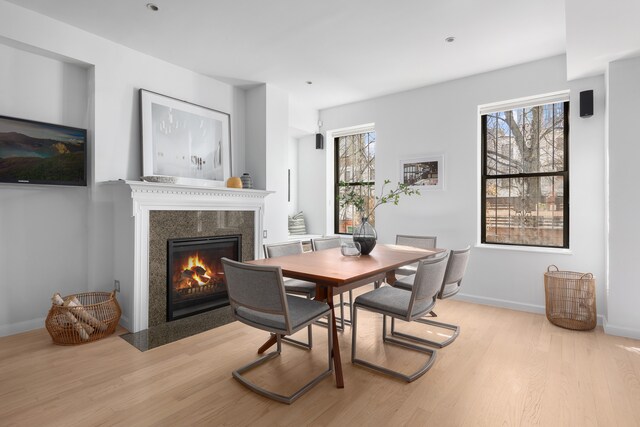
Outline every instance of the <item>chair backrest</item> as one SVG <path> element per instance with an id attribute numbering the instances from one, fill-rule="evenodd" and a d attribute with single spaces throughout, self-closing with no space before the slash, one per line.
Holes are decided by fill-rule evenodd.
<path id="1" fill-rule="evenodd" d="M 254 311 L 284 316 L 285 327 L 290 330 L 288 307 L 282 275 L 281 268 L 277 266 L 258 266 L 235 261 L 222 257 L 221 261 L 223 266 L 230 303 L 234 313 L 238 308 L 243 307 Z"/>
<path id="2" fill-rule="evenodd" d="M 417 271 L 412 288 L 412 292 L 408 312 L 409 314 L 413 313 L 413 309 L 414 305 L 424 302 L 434 301 L 440 291 L 442 282 L 444 278 L 447 265 L 448 255 L 441 257 L 424 259 L 419 261 Z"/>
<path id="3" fill-rule="evenodd" d="M 292 241 L 290 242 L 277 243 L 269 244 L 264 244 L 264 253 L 266 258 L 272 258 L 282 256 L 298 254 L 303 253 L 302 241 Z"/>
<path id="4" fill-rule="evenodd" d="M 423 236 L 401 235 L 396 235 L 396 244 L 399 245 L 410 246 L 419 248 L 424 249 L 430 249 L 436 247 L 437 240 L 437 236 Z"/>
<path id="5" fill-rule="evenodd" d="M 324 237 L 320 238 L 312 239 L 312 247 L 314 251 L 341 247 L 342 242 L 341 237 L 335 236 L 333 237 Z"/>
<path id="6" fill-rule="evenodd" d="M 454 250 L 450 251 L 446 270 L 438 297 L 438 298 L 443 299 L 453 296 L 459 291 L 467 266 L 470 254 L 470 245 L 465 248 L 460 250 Z M 449 285 L 456 285 L 454 287 Z"/>

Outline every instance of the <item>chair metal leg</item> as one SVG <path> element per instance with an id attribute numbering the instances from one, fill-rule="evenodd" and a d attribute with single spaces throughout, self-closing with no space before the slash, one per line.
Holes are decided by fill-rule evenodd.
<path id="1" fill-rule="evenodd" d="M 284 337 L 278 334 L 276 335 L 277 339 L 277 347 L 275 351 L 271 352 L 244 366 L 232 372 L 233 377 L 246 387 L 255 392 L 265 397 L 287 404 L 291 404 L 323 379 L 333 373 L 333 362 L 332 353 L 333 343 L 331 329 L 327 327 L 328 333 L 328 368 L 292 394 L 287 396 L 270 391 L 252 382 L 242 375 L 248 371 L 280 355 L 281 353 L 281 343 Z M 327 315 L 329 323 L 331 323 L 331 311 Z"/>
<path id="2" fill-rule="evenodd" d="M 425 364 L 416 371 L 408 375 L 387 368 L 358 358 L 356 354 L 357 344 L 357 317 L 358 307 L 354 306 L 354 315 L 352 327 L 352 351 L 351 358 L 353 364 L 360 365 L 408 382 L 411 382 L 425 374 L 432 366 L 436 358 L 436 350 L 416 345 L 399 340 L 392 337 L 386 336 L 386 315 L 383 315 L 383 342 L 388 343 L 430 355 Z"/>
<path id="3" fill-rule="evenodd" d="M 392 318 L 391 325 L 391 336 L 398 337 L 414 341 L 439 348 L 445 347 L 452 343 L 458 336 L 460 332 L 460 327 L 458 326 L 441 322 L 430 320 L 423 318 L 417 319 L 414 321 L 421 323 L 426 324 L 453 331 L 453 334 L 445 340 L 440 342 L 427 339 L 404 333 L 399 332 L 395 330 L 395 319 Z"/>

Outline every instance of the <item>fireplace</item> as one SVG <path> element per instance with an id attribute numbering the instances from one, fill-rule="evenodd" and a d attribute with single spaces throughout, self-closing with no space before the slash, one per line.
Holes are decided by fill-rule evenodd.
<path id="1" fill-rule="evenodd" d="M 227 290 L 222 267 L 220 260 L 224 257 L 235 260 L 241 260 L 241 235 L 205 237 L 182 239 L 168 239 L 167 244 L 167 321 L 180 319 L 229 305 Z"/>

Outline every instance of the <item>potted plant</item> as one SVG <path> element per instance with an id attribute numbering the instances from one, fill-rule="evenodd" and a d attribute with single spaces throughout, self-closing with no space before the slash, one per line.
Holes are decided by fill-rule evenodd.
<path id="1" fill-rule="evenodd" d="M 361 245 L 361 254 L 368 255 L 376 245 L 377 235 L 375 228 L 369 222 L 370 217 L 377 207 L 384 204 L 391 203 L 398 205 L 401 195 L 411 196 L 412 195 L 420 195 L 419 190 L 411 187 L 403 183 L 398 183 L 396 188 L 387 191 L 386 186 L 392 181 L 385 179 L 379 196 L 375 194 L 372 201 L 367 204 L 368 198 L 352 187 L 339 198 L 340 206 L 353 205 L 357 211 L 361 218 L 361 224 L 355 227 L 353 231 L 353 239 Z M 347 184 L 341 181 L 339 186 L 344 186 Z"/>

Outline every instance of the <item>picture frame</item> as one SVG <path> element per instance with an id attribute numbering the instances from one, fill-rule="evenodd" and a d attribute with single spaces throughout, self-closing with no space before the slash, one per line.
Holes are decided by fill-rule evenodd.
<path id="1" fill-rule="evenodd" d="M 140 98 L 142 145 L 142 163 L 143 180 L 158 182 L 169 182 L 178 184 L 217 187 L 226 186 L 226 181 L 231 175 L 231 149 L 230 118 L 229 114 L 143 89 L 139 89 Z"/>
<path id="2" fill-rule="evenodd" d="M 445 186 L 444 171 L 445 173 L 445 156 L 442 154 L 438 154 L 415 158 L 400 160 L 399 177 L 399 182 L 424 190 L 444 190 Z"/>

